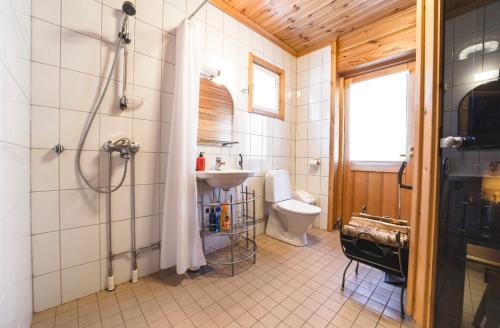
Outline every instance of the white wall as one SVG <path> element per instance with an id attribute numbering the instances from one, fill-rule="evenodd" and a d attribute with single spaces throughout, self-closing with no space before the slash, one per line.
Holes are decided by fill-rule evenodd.
<path id="1" fill-rule="evenodd" d="M 67 0 L 36 0 L 33 7 L 32 100 L 32 144 L 31 157 L 33 270 L 34 280 L 34 310 L 39 311 L 72 300 L 104 288 L 107 268 L 107 225 L 105 195 L 99 195 L 87 187 L 78 176 L 75 166 L 75 153 L 84 123 L 93 107 L 105 77 L 109 72 L 121 19 L 121 1 Z M 109 92 L 87 140 L 82 163 L 86 174 L 93 184 L 107 185 L 107 154 L 101 151 L 101 146 L 107 141 L 127 136 L 142 145 L 136 159 L 137 173 L 137 231 L 138 247 L 159 240 L 161 186 L 164 179 L 160 171 L 160 163 L 166 151 L 168 128 L 168 113 L 173 85 L 161 77 L 171 77 L 173 68 L 172 44 L 166 30 L 162 29 L 170 20 L 162 0 L 137 0 L 137 17 L 129 22 L 133 38 L 129 59 L 129 94 L 134 99 L 139 99 L 144 103 L 121 113 L 117 106 L 121 87 L 122 74 L 115 74 Z M 128 177 L 125 186 L 113 194 L 113 251 L 116 253 L 130 249 L 130 181 Z M 140 276 L 159 270 L 159 250 L 139 256 Z M 115 279 L 118 284 L 130 279 L 130 255 L 114 259 Z M 115 159 L 113 183 L 117 183 L 123 169 L 123 160 Z M 59 157 L 50 149 L 60 142 L 66 149 Z"/>
<path id="2" fill-rule="evenodd" d="M 480 8 L 445 22 L 444 73 L 443 114 L 443 136 L 458 135 L 458 109 L 460 102 L 465 95 L 475 87 L 487 81 L 475 80 L 476 73 L 500 70 L 500 48 L 495 51 L 481 51 L 466 59 L 460 60 L 459 55 L 462 50 L 474 44 L 490 41 L 500 42 L 500 0 Z M 465 174 L 478 175 L 491 174 L 489 167 L 491 161 L 498 161 L 500 157 L 500 150 L 468 150 L 446 149 L 445 154 L 449 156 L 450 172 L 454 174 Z"/>
<path id="3" fill-rule="evenodd" d="M 321 49 L 297 59 L 297 90 L 298 98 L 297 102 L 296 129 L 296 188 L 306 190 L 317 198 L 317 204 L 322 210 L 319 220 L 315 221 L 313 226 L 327 229 L 328 199 L 329 153 L 330 111 L 331 52 L 331 46 Z M 309 161 L 320 158 L 320 167 L 309 166 Z"/>
<path id="4" fill-rule="evenodd" d="M 0 5 L 0 81 L 0 243 L 0 327 L 28 327 L 31 321 L 32 309 L 31 249 L 30 226 L 29 167 L 30 149 L 29 130 L 30 64 L 29 60 L 31 43 L 30 24 L 31 0 L 1 0 Z"/>
<path id="5" fill-rule="evenodd" d="M 213 6 L 209 5 L 204 7 L 194 18 L 204 24 L 203 62 L 210 66 L 221 68 L 221 76 L 216 81 L 225 84 L 233 96 L 235 104 L 234 121 L 234 140 L 240 143 L 231 147 L 209 146 L 200 146 L 198 151 L 204 151 L 207 155 L 207 169 L 214 168 L 215 164 L 215 158 L 219 155 L 226 163 L 227 168 L 237 168 L 237 156 L 240 152 L 244 158 L 244 168 L 255 171 L 255 176 L 248 179 L 246 183 L 250 190 L 255 190 L 257 195 L 256 206 L 256 219 L 264 219 L 264 175 L 267 170 L 274 169 L 287 169 L 290 173 L 293 185 L 295 170 L 295 130 L 296 96 L 296 59 L 271 42 Z M 285 121 L 248 112 L 248 94 L 242 90 L 248 88 L 248 58 L 250 52 L 280 67 L 285 69 Z M 266 227 L 262 221 L 257 228 L 257 233 L 262 233 Z"/>
<path id="6" fill-rule="evenodd" d="M 37 0 L 33 5 L 32 106 L 32 186 L 33 262 L 35 311 L 39 311 L 104 288 L 106 272 L 106 204 L 104 196 L 99 197 L 81 182 L 75 171 L 74 157 L 83 124 L 91 110 L 109 66 L 119 23 L 121 0 Z M 258 194 L 256 217 L 264 219 L 263 175 L 267 169 L 286 169 L 291 173 L 292 185 L 295 185 L 296 141 L 296 59 L 269 41 L 211 5 L 206 5 L 194 18 L 203 25 L 203 44 L 201 49 L 203 62 L 221 69 L 222 74 L 218 81 L 224 83 L 232 93 L 235 102 L 234 137 L 240 144 L 230 147 L 199 146 L 199 150 L 207 153 L 207 168 L 213 168 L 216 156 L 222 156 L 229 168 L 237 166 L 237 153 L 243 153 L 245 168 L 256 171 L 256 176 L 248 180 L 248 186 Z M 131 20 L 133 42 L 130 57 L 130 92 L 136 100 L 142 100 L 145 104 L 121 113 L 114 105 L 119 98 L 120 76 L 115 76 L 115 81 L 87 142 L 83 165 L 95 183 L 105 184 L 106 156 L 99 157 L 99 149 L 105 141 L 123 136 L 131 137 L 142 145 L 137 161 L 137 177 L 138 227 L 141 244 L 158 241 L 161 214 L 173 87 L 175 28 L 183 18 L 197 7 L 201 0 L 136 0 L 137 16 Z M 286 116 L 284 121 L 247 113 L 247 95 L 241 90 L 247 88 L 247 69 L 249 51 L 285 69 L 286 83 Z M 113 232 L 115 237 L 114 252 L 130 248 L 129 237 L 128 186 L 113 194 Z M 146 274 L 159 270 L 159 251 L 140 256 L 139 274 Z M 116 283 L 128 281 L 130 272 L 130 258 L 124 257 L 114 261 Z M 316 81 L 315 68 L 326 66 L 329 50 L 310 56 L 307 68 L 312 70 L 312 80 Z M 59 142 L 67 149 L 58 157 L 50 148 Z M 309 189 L 320 199 L 321 192 L 311 181 Z M 320 184 L 319 174 L 312 173 L 310 179 Z M 326 80 L 321 73 L 320 89 L 324 88 Z M 260 234 L 266 226 L 263 221 L 257 229 Z M 121 168 L 117 167 L 115 176 L 117 180 Z M 310 89 L 315 92 L 317 85 L 313 83 Z M 321 163 L 327 169 L 327 160 Z"/>

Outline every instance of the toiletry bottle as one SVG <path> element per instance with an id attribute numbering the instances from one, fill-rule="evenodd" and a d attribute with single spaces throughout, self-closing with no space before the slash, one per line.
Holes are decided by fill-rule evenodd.
<path id="1" fill-rule="evenodd" d="M 216 231 L 216 214 L 214 210 L 214 208 L 210 208 L 209 219 L 209 231 L 214 232 Z"/>
<path id="2" fill-rule="evenodd" d="M 227 231 L 230 230 L 230 220 L 229 215 L 230 214 L 226 213 L 223 219 L 222 229 L 223 231 Z"/>
<path id="3" fill-rule="evenodd" d="M 205 157 L 203 156 L 203 152 L 200 152 L 200 153 L 196 160 L 196 171 L 204 171 L 205 169 Z"/>
<path id="4" fill-rule="evenodd" d="M 204 226 L 210 230 L 210 213 L 209 208 L 205 208 L 205 212 L 203 218 Z"/>
<path id="5" fill-rule="evenodd" d="M 221 214 L 221 207 L 217 206 L 215 210 L 215 232 L 220 232 Z"/>
<path id="6" fill-rule="evenodd" d="M 227 231 L 228 229 L 228 225 L 227 227 L 226 220 L 228 219 L 229 215 L 229 205 L 225 204 L 222 205 L 221 217 L 221 221 L 220 225 L 221 231 Z"/>

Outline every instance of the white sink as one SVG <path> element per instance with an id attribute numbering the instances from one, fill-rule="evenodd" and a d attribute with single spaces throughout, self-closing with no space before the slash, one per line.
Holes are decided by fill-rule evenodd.
<path id="1" fill-rule="evenodd" d="M 209 170 L 205 171 L 196 171 L 196 177 L 200 180 L 204 180 L 210 186 L 216 188 L 221 188 L 226 191 L 241 184 L 249 177 L 254 175 L 254 172 L 247 170 Z"/>

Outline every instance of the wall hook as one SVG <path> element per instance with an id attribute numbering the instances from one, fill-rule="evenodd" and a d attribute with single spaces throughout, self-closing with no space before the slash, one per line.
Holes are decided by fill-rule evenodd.
<path id="1" fill-rule="evenodd" d="M 59 143 L 60 144 L 58 144 L 53 147 L 52 146 L 52 150 L 58 154 L 59 155 L 65 150 L 64 146 Z"/>

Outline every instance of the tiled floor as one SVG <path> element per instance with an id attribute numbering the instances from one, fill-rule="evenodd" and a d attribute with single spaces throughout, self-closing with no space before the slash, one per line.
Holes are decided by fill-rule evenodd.
<path id="1" fill-rule="evenodd" d="M 239 264 L 235 278 L 228 276 L 229 270 L 224 268 L 196 278 L 178 277 L 170 272 L 161 272 L 144 278 L 135 284 L 126 284 L 118 286 L 115 292 L 100 292 L 34 315 L 32 327 L 124 327 L 131 328 L 152 327 L 303 327 L 413 327 L 411 320 L 399 320 L 399 289 L 384 283 L 382 272 L 360 265 L 359 275 L 355 275 L 352 268 L 344 291 L 340 290 L 342 272 L 347 262 L 340 248 L 338 234 L 312 229 L 309 233 L 310 245 L 303 248 L 294 247 L 263 235 L 258 236 L 257 264 Z"/>

